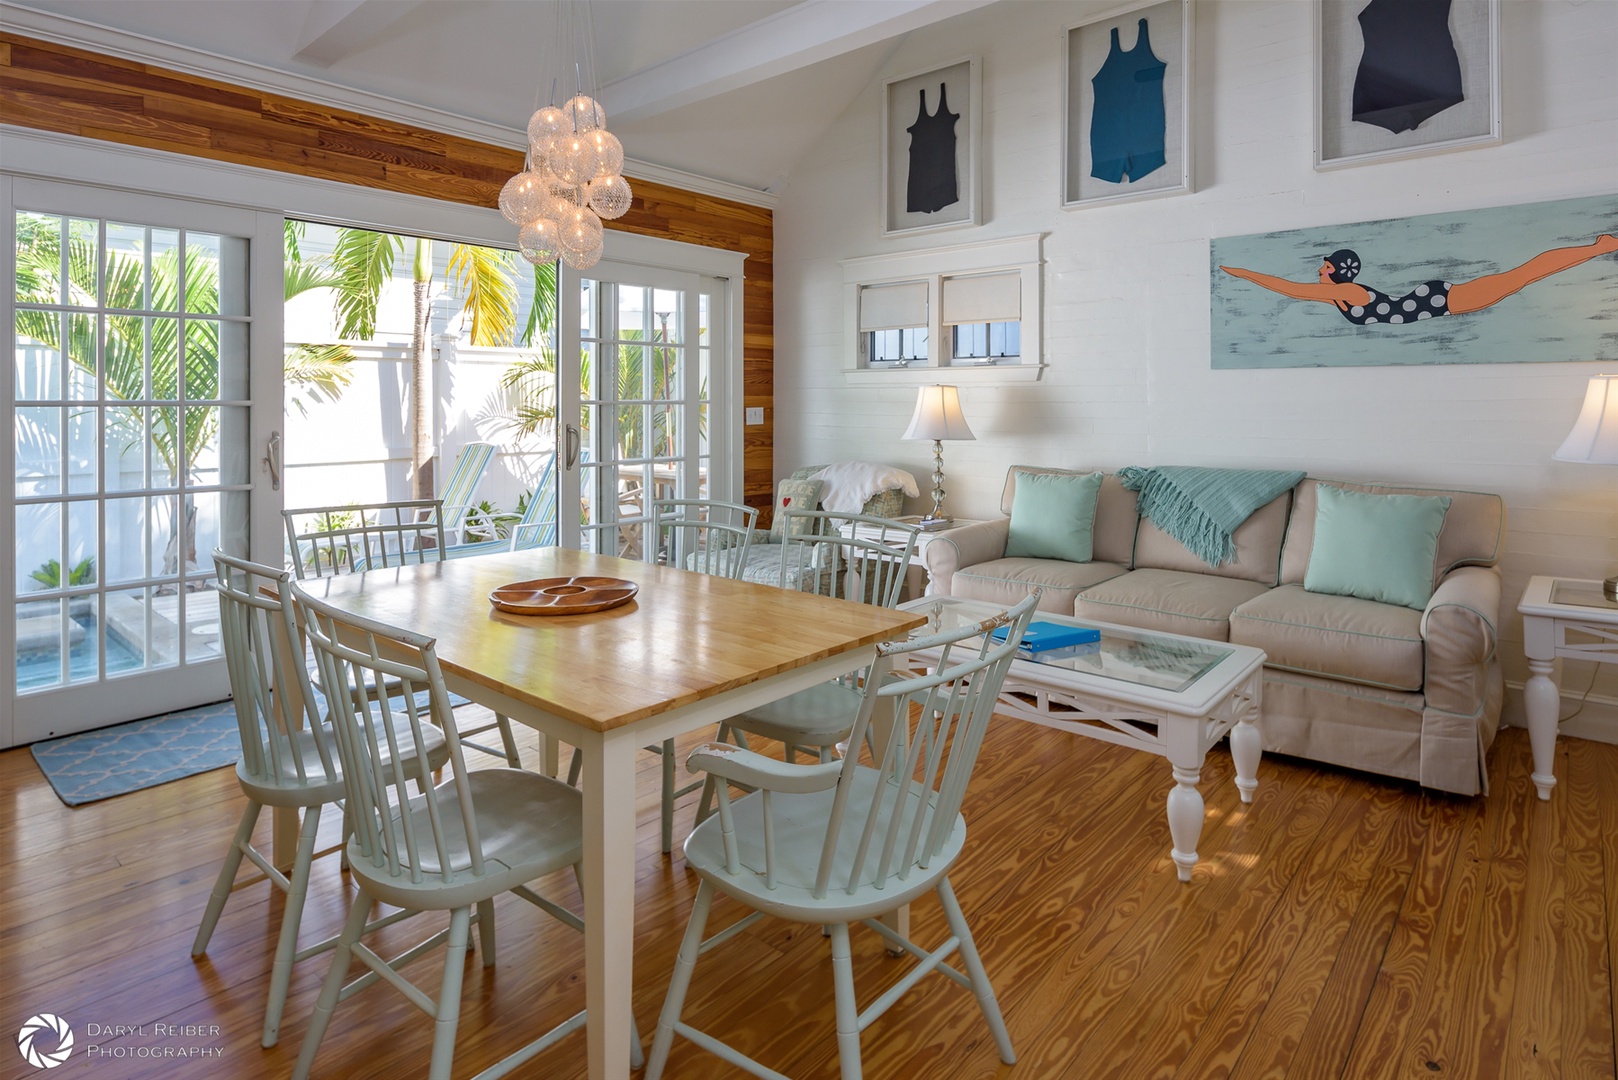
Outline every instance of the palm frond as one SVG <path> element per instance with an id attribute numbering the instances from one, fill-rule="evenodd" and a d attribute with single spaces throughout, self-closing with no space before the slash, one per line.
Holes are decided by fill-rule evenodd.
<path id="1" fill-rule="evenodd" d="M 357 229 L 340 229 L 331 260 L 337 278 L 335 306 L 340 336 L 347 339 L 367 340 L 374 337 L 377 309 L 383 288 L 392 275 L 394 256 L 403 249 L 404 239 L 400 236 Z"/>
<path id="2" fill-rule="evenodd" d="M 344 344 L 311 345 L 306 344 L 289 351 L 284 358 L 284 382 L 287 387 L 286 400 L 303 415 L 309 415 L 305 397 L 310 402 L 336 402 L 351 384 L 354 376 L 351 366 L 355 359 L 354 349 Z"/>
<path id="3" fill-rule="evenodd" d="M 549 341 L 556 325 L 558 286 L 558 263 L 553 260 L 542 265 L 535 265 L 533 272 L 534 285 L 533 297 L 526 324 L 520 339 L 522 347 L 529 347 Z"/>
<path id="4" fill-rule="evenodd" d="M 284 264 L 284 300 L 290 300 L 303 293 L 321 288 L 338 288 L 343 281 L 328 259 L 295 260 L 288 258 Z"/>
<path id="5" fill-rule="evenodd" d="M 518 295 L 512 278 L 513 270 L 511 253 L 502 250 L 466 244 L 457 244 L 452 247 L 448 267 L 453 293 L 464 300 L 465 310 L 471 317 L 471 343 L 475 346 L 498 346 L 510 344 L 514 336 Z"/>

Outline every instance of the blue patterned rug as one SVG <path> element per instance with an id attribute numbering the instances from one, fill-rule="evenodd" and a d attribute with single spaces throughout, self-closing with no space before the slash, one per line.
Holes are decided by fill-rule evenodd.
<path id="1" fill-rule="evenodd" d="M 75 806 L 120 795 L 234 764 L 241 752 L 233 701 L 228 700 L 104 729 L 32 744 L 31 751 L 38 765 L 65 805 Z"/>
<path id="2" fill-rule="evenodd" d="M 236 763 L 241 751 L 233 700 L 228 700 L 85 733 L 32 744 L 31 751 L 42 772 L 66 806 L 76 806 L 144 789 Z M 417 706 L 425 711 L 430 707 L 429 690 L 416 694 Z M 325 700 L 318 690 L 313 692 L 318 713 L 325 711 Z M 457 708 L 470 702 L 465 698 L 451 693 L 450 705 Z"/>

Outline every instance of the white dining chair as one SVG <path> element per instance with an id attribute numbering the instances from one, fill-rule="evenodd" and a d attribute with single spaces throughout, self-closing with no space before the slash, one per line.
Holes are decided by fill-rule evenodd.
<path id="1" fill-rule="evenodd" d="M 686 864 L 701 880 L 648 1058 L 646 1080 L 660 1080 L 676 1033 L 758 1077 L 782 1075 L 680 1019 L 696 961 L 766 915 L 829 928 L 838 1048 L 843 1080 L 860 1078 L 860 1035 L 926 973 L 940 972 L 973 993 L 1005 1065 L 1016 1059 L 991 985 L 947 875 L 963 850 L 967 826 L 959 810 L 1004 678 L 1037 603 L 1037 595 L 978 625 L 881 646 L 864 685 L 854 732 L 857 746 L 882 707 L 894 721 L 879 745 L 875 767 L 861 764 L 853 752 L 839 761 L 798 764 L 779 761 L 727 743 L 708 743 L 691 753 L 687 766 L 718 776 L 718 813 L 694 829 L 684 845 Z M 849 924 L 860 922 L 920 962 L 861 1013 L 854 993 Z M 928 951 L 878 918 L 935 891 L 949 926 L 949 938 Z M 709 938 L 704 936 L 715 893 L 723 893 L 754 912 Z M 755 789 L 752 794 L 732 801 L 729 782 Z M 912 657 L 925 650 L 927 658 L 913 661 L 931 673 L 911 674 Z M 958 951 L 965 971 L 945 962 Z M 997 643 L 990 633 L 1003 625 L 1007 636 Z"/>
<path id="2" fill-rule="evenodd" d="M 654 542 L 643 547 L 646 561 L 692 571 L 739 580 L 747 566 L 748 550 L 758 513 L 755 508 L 713 500 L 658 499 L 653 502 L 647 528 Z M 660 847 L 663 854 L 671 854 L 675 800 L 702 788 L 705 781 L 698 779 L 676 788 L 677 757 L 673 738 L 660 744 L 643 747 L 661 758 Z M 575 748 L 569 770 L 568 783 L 576 785 L 582 768 L 582 754 Z"/>
<path id="3" fill-rule="evenodd" d="M 339 758 L 330 727 L 314 713 L 312 690 L 299 648 L 290 644 L 301 641 L 290 604 L 290 573 L 214 551 L 220 632 L 238 724 L 241 750 L 235 773 L 248 802 L 217 878 L 192 947 L 193 957 L 204 955 L 245 856 L 287 897 L 279 932 L 261 1038 L 263 1047 L 275 1046 L 293 964 L 336 946 L 335 936 L 299 950 L 297 944 L 319 825 L 325 805 L 343 798 L 343 783 Z M 302 809 L 304 813 L 290 875 L 283 873 L 250 842 L 263 807 Z M 449 756 L 442 732 L 434 728 L 424 730 L 421 751 L 429 772 L 442 766 Z M 384 761 L 405 760 L 404 776 L 423 777 L 414 752 Z"/>
<path id="4" fill-rule="evenodd" d="M 899 522 L 865 515 L 787 511 L 778 582 L 781 587 L 889 607 L 898 606 L 905 585 L 907 571 L 916 551 L 919 529 Z M 830 761 L 839 745 L 847 743 L 861 703 L 863 672 L 854 672 L 839 679 L 819 684 L 727 719 L 720 727 L 717 739 L 746 747 L 748 734 L 782 742 L 788 762 L 807 751 L 821 761 Z M 717 776 L 710 776 L 706 781 L 696 818 L 700 823 L 711 812 Z"/>
<path id="5" fill-rule="evenodd" d="M 294 1080 L 306 1080 L 339 1001 L 381 979 L 393 986 L 435 1022 L 428 1080 L 446 1080 L 450 1076 L 460 1011 L 464 962 L 475 922 L 486 968 L 495 962 L 494 897 L 510 891 L 573 929 L 583 931 L 583 920 L 564 906 L 535 892 L 528 883 L 570 866 L 582 887 L 583 809 L 581 793 L 559 780 L 519 769 L 495 768 L 469 772 L 449 714 L 449 698 L 432 639 L 344 612 L 293 586 L 294 604 L 322 674 L 330 685 L 398 682 L 405 724 L 396 724 L 380 702 L 360 694 L 334 697 L 332 723 L 343 768 L 346 808 L 354 827 L 345 851 L 358 892 L 338 940 L 293 1073 Z M 387 921 L 395 922 L 423 912 L 449 912 L 449 926 L 389 961 L 362 943 L 368 910 L 378 902 L 402 909 Z M 412 795 L 399 776 L 390 780 L 377 770 L 382 760 L 422 746 L 434 724 L 442 725 L 448 747 L 447 780 Z M 505 1074 L 586 1023 L 583 1009 L 481 1073 L 485 1078 Z M 397 968 L 442 943 L 447 949 L 437 1001 L 400 975 Z M 344 985 L 352 960 L 358 959 L 370 972 Z M 639 1036 L 632 1030 L 632 1061 L 641 1064 Z M 417 694 L 426 691 L 428 708 L 419 706 Z"/>
<path id="6" fill-rule="evenodd" d="M 457 551 L 446 544 L 442 505 L 435 500 L 402 500 L 383 503 L 284 509 L 282 513 L 294 571 L 300 580 L 455 558 Z M 459 730 L 465 746 L 504 760 L 512 768 L 521 768 L 520 754 L 509 718 L 496 713 L 493 721 Z M 470 739 L 494 730 L 499 732 L 501 743 L 499 749 Z M 392 686 L 384 688 L 389 695 L 397 691 Z M 374 686 L 366 689 L 373 695 L 378 692 Z M 317 689 L 326 690 L 317 677 Z"/>

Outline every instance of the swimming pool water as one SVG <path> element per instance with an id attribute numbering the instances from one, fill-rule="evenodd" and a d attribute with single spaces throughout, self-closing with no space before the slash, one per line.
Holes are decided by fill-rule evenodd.
<path id="1" fill-rule="evenodd" d="M 58 647 L 18 651 L 16 662 L 17 690 L 23 691 L 61 684 L 61 666 L 60 651 Z M 71 644 L 69 652 L 69 667 L 72 681 L 95 679 L 97 671 L 95 620 L 87 616 L 73 618 L 86 632 L 81 639 Z M 143 657 L 140 651 L 109 630 L 106 636 L 107 672 L 113 674 L 137 669 L 142 666 Z"/>

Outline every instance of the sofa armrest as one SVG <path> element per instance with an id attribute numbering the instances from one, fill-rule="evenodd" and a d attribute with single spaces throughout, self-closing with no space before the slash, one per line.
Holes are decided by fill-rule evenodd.
<path id="1" fill-rule="evenodd" d="M 1009 518 L 1001 518 L 945 530 L 930 536 L 923 553 L 933 595 L 951 595 L 951 578 L 957 570 L 1003 557 L 1009 533 Z"/>
<path id="2" fill-rule="evenodd" d="M 1428 708 L 1468 717 L 1479 714 L 1488 695 L 1490 667 L 1496 653 L 1502 575 L 1496 567 L 1461 567 L 1443 577 L 1423 613 L 1420 628 L 1425 645 L 1424 697 Z"/>

